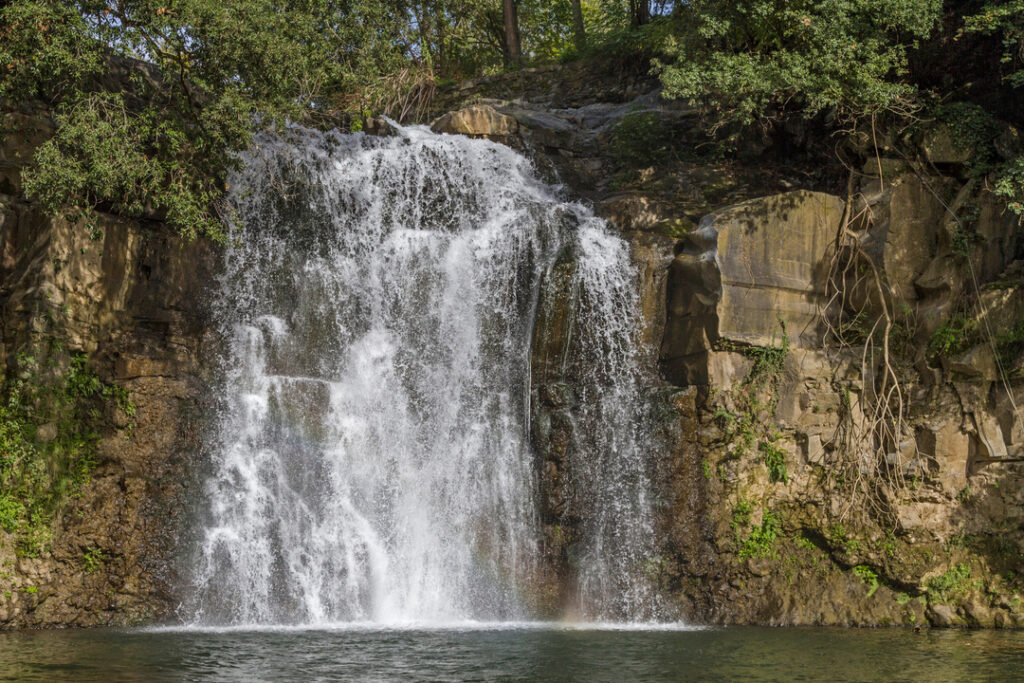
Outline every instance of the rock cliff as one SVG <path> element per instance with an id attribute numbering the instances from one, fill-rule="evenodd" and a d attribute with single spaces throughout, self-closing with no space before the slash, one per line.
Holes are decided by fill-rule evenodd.
<path id="1" fill-rule="evenodd" d="M 776 142 L 747 135 L 727 155 L 711 149 L 695 110 L 661 100 L 644 74 L 632 74 L 613 87 L 583 86 L 570 69 L 465 83 L 442 97 L 435 130 L 492 139 L 525 151 L 550 179 L 593 206 L 631 242 L 640 293 L 647 418 L 653 438 L 648 465 L 656 490 L 659 553 L 644 564 L 681 616 L 693 622 L 799 624 L 1023 626 L 1024 424 L 1021 415 L 1024 344 L 1024 249 L 1017 221 L 964 169 L 965 157 L 941 128 L 919 131 L 919 158 L 909 159 L 884 144 L 850 175 L 808 166 L 806 153 L 788 162 Z M 214 342 L 208 339 L 202 297 L 217 265 L 218 251 L 205 243 L 184 244 L 157 221 L 135 222 L 104 214 L 97 224 L 44 216 L 20 195 L 19 170 L 51 128 L 46 113 L 25 109 L 6 114 L 9 135 L 0 160 L 2 366 L 10 396 L 17 381 L 67 388 L 70 377 L 89 377 L 88 391 L 63 404 L 34 396 L 30 421 L 17 426 L 38 448 L 78 442 L 83 466 L 46 524 L 0 509 L 0 627 L 121 624 L 160 619 L 172 612 L 185 497 L 194 482 Z M 572 316 L 572 253 L 565 252 L 543 284 L 532 350 L 531 437 L 538 465 L 549 574 L 538 591 L 552 616 L 566 605 L 575 521 L 563 485 L 575 438 Z M 812 133 L 795 129 L 790 137 L 812 148 Z M 28 526 L 49 536 L 25 546 Z"/>
<path id="2" fill-rule="evenodd" d="M 0 294 L 2 330 L 0 366 L 6 379 L 5 401 L 24 396 L 28 404 L 25 414 L 4 411 L 5 467 L 17 467 L 16 444 L 50 454 L 48 462 L 72 466 L 73 471 L 26 475 L 22 481 L 40 481 L 40 490 L 0 491 L 9 506 L 0 518 L 0 627 L 84 626 L 135 623 L 163 616 L 178 603 L 172 592 L 179 524 L 198 449 L 197 421 L 206 393 L 200 365 L 204 355 L 203 295 L 217 258 L 209 244 L 185 242 L 158 222 L 143 224 L 104 214 L 92 225 L 78 219 L 46 216 L 20 195 L 20 170 L 51 126 L 45 112 L 26 110 L 7 113 L 3 125 L 17 132 L 7 136 L 0 165 Z"/>
<path id="3" fill-rule="evenodd" d="M 695 113 L 650 93 L 632 101 L 559 108 L 524 88 L 447 114 L 434 122 L 434 130 L 489 138 L 523 149 L 570 193 L 589 199 L 632 243 L 641 288 L 653 443 L 649 463 L 657 491 L 661 554 L 647 565 L 686 619 L 698 622 L 794 624 L 1024 626 L 1020 569 L 1024 564 L 1024 421 L 1022 415 L 1020 297 L 1022 253 L 1018 219 L 964 171 L 969 157 L 949 151 L 941 126 L 918 131 L 919 159 L 908 159 L 887 146 L 848 177 L 806 173 L 795 164 L 750 160 L 770 143 L 755 140 L 730 159 L 698 156 L 692 148 L 707 142 Z M 571 355 L 571 310 L 560 273 L 573 265 L 566 255 L 545 286 L 534 345 L 533 436 L 542 465 L 543 512 L 553 561 L 568 573 L 573 519 L 564 507 L 565 453 L 572 450 L 572 378 L 559 371 Z"/>

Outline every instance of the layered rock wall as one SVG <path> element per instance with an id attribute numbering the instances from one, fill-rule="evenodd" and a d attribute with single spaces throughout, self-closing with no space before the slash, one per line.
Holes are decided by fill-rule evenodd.
<path id="1" fill-rule="evenodd" d="M 477 104 L 502 120 L 502 136 L 518 122 L 517 145 L 577 194 L 586 197 L 632 242 L 643 303 L 645 352 L 654 356 L 647 407 L 656 441 L 650 455 L 662 555 L 649 560 L 664 591 L 687 619 L 699 622 L 800 624 L 1024 626 L 1020 569 L 1024 564 L 1024 424 L 1021 417 L 1021 255 L 1018 220 L 976 181 L 959 179 L 964 158 L 942 159 L 943 172 L 899 158 L 874 158 L 852 179 L 845 196 L 801 190 L 764 194 L 773 184 L 794 185 L 779 174 L 759 185 L 734 168 L 684 160 L 630 171 L 615 149 L 635 112 L 649 112 L 682 141 L 695 137 L 689 112 L 659 101 L 655 93 L 626 105 L 613 103 L 550 111 L 524 101 Z M 533 348 L 535 445 L 543 463 L 544 518 L 551 529 L 565 524 L 559 486 L 566 450 L 572 448 L 570 390 L 545 388 L 565 339 L 558 322 L 568 295 L 553 280 L 546 288 Z M 694 185 L 714 186 L 709 168 L 728 176 L 728 193 L 691 192 Z M 456 133 L 457 112 L 434 124 L 437 130 Z M 622 192 L 622 177 L 637 178 Z"/>
<path id="2" fill-rule="evenodd" d="M 9 383 L 20 377 L 32 382 L 54 382 L 68 371 L 70 358 L 82 356 L 100 383 L 125 390 L 125 409 L 109 404 L 98 418 L 98 442 L 91 470 L 52 522 L 52 540 L 38 552 L 20 552 L 17 532 L 0 530 L 0 627 L 82 626 L 135 623 L 163 618 L 178 604 L 172 590 L 185 493 L 194 472 L 199 448 L 199 415 L 207 393 L 203 377 L 204 341 L 203 302 L 217 256 L 209 244 L 186 243 L 157 221 L 144 224 L 101 213 L 94 225 L 47 215 L 20 195 L 20 168 L 30 161 L 34 146 L 47 136 L 50 123 L 44 113 L 9 113 L 6 124 L 16 126 L 24 135 L 9 135 L 3 151 L 0 203 L 0 321 L 2 325 L 0 364 Z M 64 425 L 35 424 L 36 441 L 53 439 Z"/>

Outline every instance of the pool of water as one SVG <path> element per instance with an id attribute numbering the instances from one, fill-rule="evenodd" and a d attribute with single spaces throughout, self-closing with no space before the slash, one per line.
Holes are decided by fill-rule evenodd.
<path id="1" fill-rule="evenodd" d="M 780 628 L 642 629 L 624 627 L 588 628 L 527 624 L 512 626 L 463 625 L 446 628 L 398 628 L 344 627 L 320 629 L 202 630 L 171 629 L 32 631 L 0 633 L 0 681 L 292 681 L 364 680 L 439 681 L 494 680 L 593 681 L 686 680 L 715 681 L 1001 681 L 1024 680 L 1024 632 L 885 629 Z"/>

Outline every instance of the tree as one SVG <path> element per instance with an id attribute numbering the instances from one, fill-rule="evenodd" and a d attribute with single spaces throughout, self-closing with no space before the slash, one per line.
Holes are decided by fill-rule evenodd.
<path id="1" fill-rule="evenodd" d="M 704 101 L 723 119 L 749 123 L 770 118 L 795 107 L 809 116 L 831 108 L 841 116 L 855 117 L 882 111 L 906 113 L 911 106 L 915 88 L 905 80 L 907 50 L 915 41 L 929 37 L 941 18 L 942 0 L 758 0 L 742 3 L 719 0 L 694 0 L 678 7 L 681 25 L 687 27 L 672 50 L 678 61 L 663 68 L 662 76 L 667 96 Z"/>
<path id="2" fill-rule="evenodd" d="M 650 5 L 649 0 L 629 0 L 629 13 L 632 27 L 640 27 L 650 22 Z"/>
<path id="3" fill-rule="evenodd" d="M 57 124 L 54 136 L 37 150 L 35 167 L 25 173 L 25 191 L 52 212 L 74 204 L 85 214 L 102 207 L 130 217 L 156 212 L 187 236 L 223 236 L 222 215 L 218 208 L 227 172 L 237 165 L 237 152 L 247 149 L 257 129 L 281 125 L 285 120 L 314 121 L 329 116 L 334 93 L 356 90 L 400 59 L 400 33 L 390 20 L 392 7 L 376 1 L 308 0 L 297 3 L 274 0 L 15 0 L 0 8 L 0 96 L 16 101 L 39 100 L 52 110 Z"/>
<path id="4" fill-rule="evenodd" d="M 573 32 L 575 45 L 578 51 L 583 51 L 586 46 L 586 34 L 581 0 L 571 0 L 573 23 Z"/>
<path id="5" fill-rule="evenodd" d="M 503 0 L 503 15 L 504 37 L 505 52 L 507 60 L 512 63 L 518 64 L 521 60 L 522 56 L 517 11 L 517 4 L 515 0 Z"/>

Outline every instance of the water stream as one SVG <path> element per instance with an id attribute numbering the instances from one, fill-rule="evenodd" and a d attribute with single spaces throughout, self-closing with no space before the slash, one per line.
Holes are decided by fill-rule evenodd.
<path id="1" fill-rule="evenodd" d="M 186 621 L 197 624 L 451 623 L 466 620 L 501 621 L 533 618 L 531 592 L 542 561 L 536 503 L 538 479 L 529 441 L 530 346 L 540 286 L 561 249 L 573 250 L 578 298 L 573 344 L 587 380 L 581 389 L 571 489 L 587 513 L 575 549 L 575 612 L 587 619 L 645 620 L 657 611 L 641 569 L 652 544 L 637 396 L 640 382 L 634 341 L 638 309 L 628 246 L 583 206 L 566 202 L 536 177 L 528 160 L 505 146 L 411 127 L 388 139 L 293 129 L 285 138 L 263 137 L 230 183 L 236 220 L 214 310 L 226 347 L 220 395 L 224 401 L 209 446 L 213 459 Z"/>

